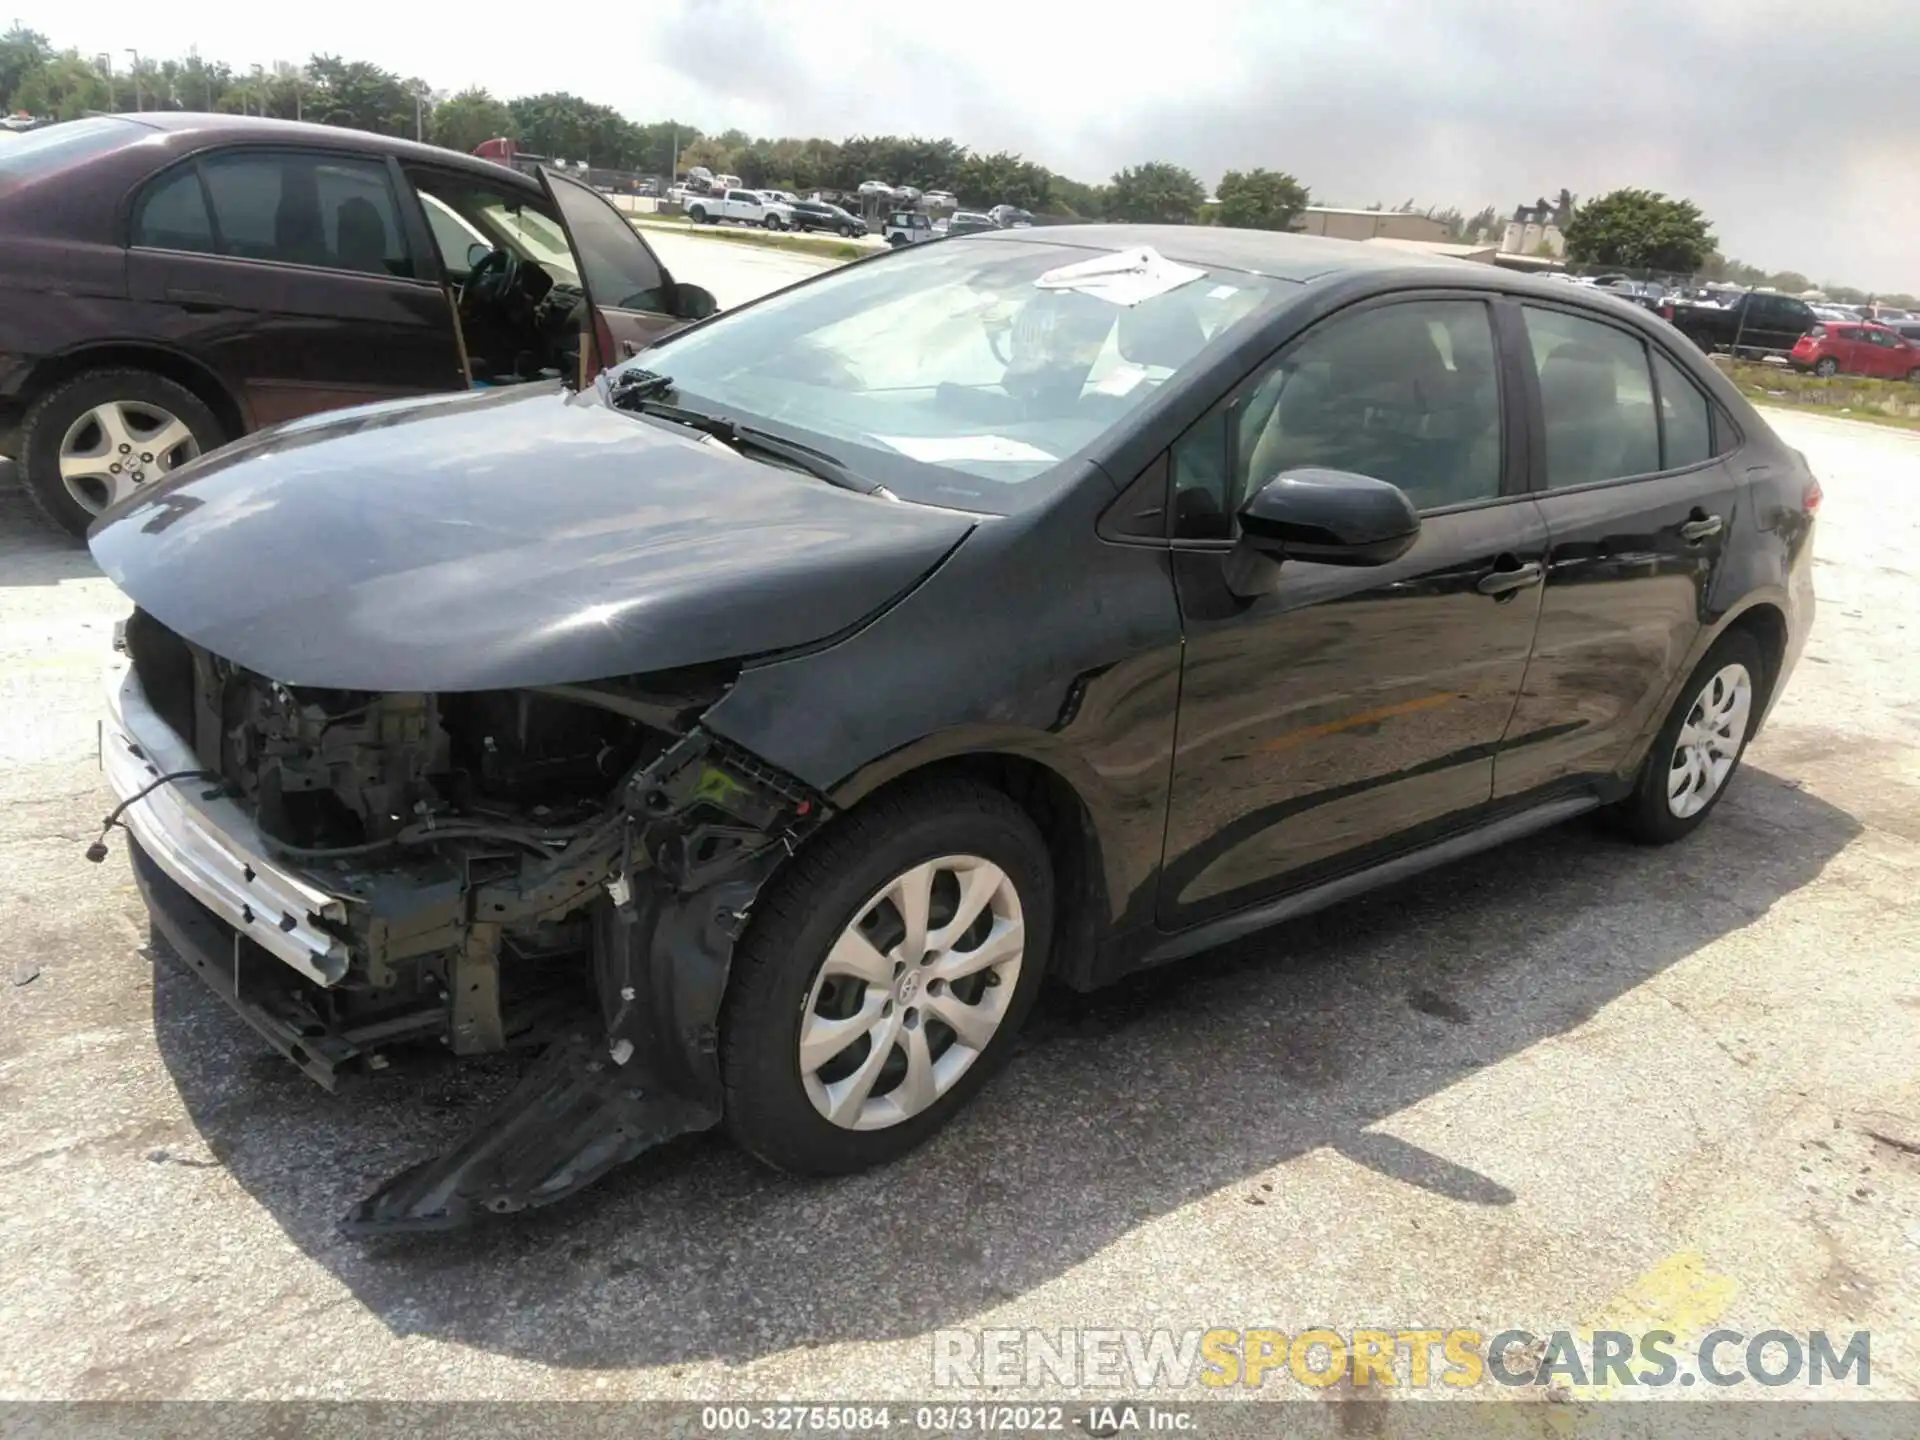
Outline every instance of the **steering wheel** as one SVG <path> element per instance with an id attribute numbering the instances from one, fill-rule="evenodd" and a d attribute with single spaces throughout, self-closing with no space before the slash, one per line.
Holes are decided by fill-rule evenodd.
<path id="1" fill-rule="evenodd" d="M 472 267 L 462 285 L 458 299 L 463 307 L 478 304 L 498 304 L 517 291 L 522 263 L 519 257 L 506 248 L 494 248 Z"/>

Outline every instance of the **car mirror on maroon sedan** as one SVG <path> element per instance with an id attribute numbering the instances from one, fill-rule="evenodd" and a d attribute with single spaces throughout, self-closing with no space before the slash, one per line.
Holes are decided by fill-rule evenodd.
<path id="1" fill-rule="evenodd" d="M 1238 511 L 1242 543 L 1271 557 L 1353 567 L 1385 565 L 1405 554 L 1419 536 L 1419 516 L 1408 496 L 1395 485 L 1363 475 L 1327 469 L 1303 467 L 1284 471 L 1255 490 Z"/>

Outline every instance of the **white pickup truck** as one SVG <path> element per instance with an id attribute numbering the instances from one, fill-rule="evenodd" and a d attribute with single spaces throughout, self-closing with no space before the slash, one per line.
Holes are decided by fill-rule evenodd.
<path id="1" fill-rule="evenodd" d="M 793 225 L 792 207 L 761 192 L 731 188 L 715 195 L 689 197 L 686 207 L 687 216 L 696 223 L 719 223 L 724 221 L 759 225 L 769 229 L 788 229 Z"/>

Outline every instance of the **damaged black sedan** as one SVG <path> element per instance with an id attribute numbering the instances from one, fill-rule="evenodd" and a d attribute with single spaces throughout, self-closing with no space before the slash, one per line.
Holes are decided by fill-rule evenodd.
<path id="1" fill-rule="evenodd" d="M 1335 241 L 1227 230 L 1078 227 L 1005 232 L 868 259 L 671 336 L 587 387 L 535 386 L 399 402 L 289 423 L 217 451 L 104 514 L 90 536 L 97 560 L 133 601 L 102 751 L 138 882 L 168 943 L 276 1049 L 329 1089 L 362 1079 L 400 1045 L 443 1044 L 458 1056 L 542 1046 L 518 1087 L 467 1141 L 391 1180 L 347 1217 L 360 1233 L 435 1227 L 553 1202 L 663 1138 L 718 1124 L 774 1166 L 831 1175 L 893 1159 L 933 1133 L 1001 1066 L 1044 979 L 1087 988 L 1597 807 L 1644 841 L 1677 840 L 1712 811 L 1799 653 L 1810 619 L 1814 480 L 1719 373 L 1629 307 L 1483 267 L 1412 261 Z"/>

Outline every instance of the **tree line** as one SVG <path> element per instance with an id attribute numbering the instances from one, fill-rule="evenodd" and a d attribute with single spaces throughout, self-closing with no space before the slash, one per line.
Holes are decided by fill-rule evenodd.
<path id="1" fill-rule="evenodd" d="M 45 36 L 18 26 L 0 36 L 0 108 L 64 120 L 99 112 L 153 109 L 192 110 L 300 119 L 425 140 L 463 153 L 494 137 L 509 136 L 526 151 L 598 168 L 667 176 L 698 166 L 740 176 L 750 186 L 798 191 L 852 191 L 868 179 L 954 193 L 970 209 L 1006 203 L 1056 217 L 1143 223 L 1205 223 L 1274 230 L 1290 229 L 1313 199 L 1307 186 L 1290 173 L 1260 167 L 1226 172 L 1212 196 L 1191 169 L 1158 160 L 1124 168 L 1102 183 L 1076 181 L 1012 151 L 978 152 L 954 140 L 892 135 L 821 138 L 755 137 L 735 128 L 713 133 L 673 118 L 640 124 L 609 107 L 563 91 L 502 99 L 479 87 L 450 93 L 368 63 L 320 53 L 299 64 L 237 68 L 190 53 L 186 58 L 132 57 L 117 67 L 111 55 L 54 49 Z M 1719 255 L 1706 219 L 1692 203 L 1638 190 L 1618 191 L 1580 206 L 1570 190 L 1538 205 L 1566 234 L 1570 261 L 1703 276 L 1797 293 L 1813 287 L 1803 274 L 1762 270 Z M 1411 197 L 1393 209 L 1435 219 L 1450 240 L 1499 243 L 1506 214 L 1490 204 L 1470 216 L 1453 207 L 1419 210 Z M 1828 285 L 1835 299 L 1864 301 L 1867 292 Z"/>

